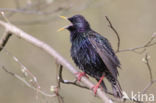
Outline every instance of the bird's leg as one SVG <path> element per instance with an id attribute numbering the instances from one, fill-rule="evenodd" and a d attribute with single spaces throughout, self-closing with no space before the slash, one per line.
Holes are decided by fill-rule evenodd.
<path id="1" fill-rule="evenodd" d="M 98 83 L 94 86 L 92 88 L 95 95 L 96 95 L 97 90 L 99 87 L 104 77 L 104 74 L 100 79 Z"/>
<path id="2" fill-rule="evenodd" d="M 78 72 L 76 73 L 77 77 L 77 80 L 80 81 L 83 76 L 87 77 L 88 79 L 88 77 L 85 72 Z"/>

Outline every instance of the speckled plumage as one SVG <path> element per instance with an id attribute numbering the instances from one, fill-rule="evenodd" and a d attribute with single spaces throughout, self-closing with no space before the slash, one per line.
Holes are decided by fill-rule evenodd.
<path id="1" fill-rule="evenodd" d="M 103 74 L 106 77 L 111 84 L 113 89 L 114 95 L 118 97 L 122 97 L 121 88 L 117 79 L 118 73 L 117 67 L 120 67 L 120 63 L 111 46 L 107 39 L 91 29 L 89 24 L 82 15 L 76 15 L 67 19 L 73 24 L 66 28 L 70 31 L 70 39 L 72 44 L 71 49 L 71 56 L 76 65 L 84 72 L 93 77 L 97 80 L 100 80 L 100 78 Z M 104 83 L 104 81 L 103 80 L 101 84 L 105 91 L 107 91 L 107 89 Z"/>

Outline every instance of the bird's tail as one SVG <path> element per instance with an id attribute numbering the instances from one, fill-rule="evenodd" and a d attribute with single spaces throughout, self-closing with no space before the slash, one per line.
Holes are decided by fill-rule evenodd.
<path id="1" fill-rule="evenodd" d="M 115 96 L 121 98 L 123 97 L 122 90 L 120 85 L 117 79 L 115 82 L 111 82 L 112 86 L 112 89 Z"/>

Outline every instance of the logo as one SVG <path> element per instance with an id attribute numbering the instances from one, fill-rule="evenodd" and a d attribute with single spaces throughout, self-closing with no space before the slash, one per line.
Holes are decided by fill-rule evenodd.
<path id="1" fill-rule="evenodd" d="M 140 92 L 134 93 L 132 90 L 131 95 L 131 99 L 134 100 L 145 102 L 151 103 L 149 102 L 154 102 L 155 98 L 154 94 L 143 94 Z"/>

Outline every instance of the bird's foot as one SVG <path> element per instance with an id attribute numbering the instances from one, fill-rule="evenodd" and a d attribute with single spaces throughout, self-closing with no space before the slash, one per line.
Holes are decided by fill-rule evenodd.
<path id="1" fill-rule="evenodd" d="M 94 94 L 95 96 L 97 92 L 98 87 L 99 89 L 100 84 L 99 81 L 96 85 L 91 88 L 93 90 Z"/>
<path id="2" fill-rule="evenodd" d="M 86 77 L 89 78 L 86 74 L 85 72 L 78 72 L 76 73 L 77 77 L 77 79 L 79 82 L 84 75 Z"/>
<path id="3" fill-rule="evenodd" d="M 99 87 L 104 77 L 105 76 L 102 76 L 99 81 L 96 85 L 92 87 L 92 89 L 94 93 L 95 96 L 97 92 L 97 90 Z"/>
<path id="4" fill-rule="evenodd" d="M 97 92 L 97 90 L 99 87 L 99 83 L 97 84 L 91 88 L 93 90 L 94 94 L 95 96 Z"/>

